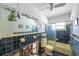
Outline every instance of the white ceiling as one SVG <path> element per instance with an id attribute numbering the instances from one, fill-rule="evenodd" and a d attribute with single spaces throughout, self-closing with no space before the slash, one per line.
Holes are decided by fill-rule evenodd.
<path id="1" fill-rule="evenodd" d="M 45 6 L 49 4 L 47 3 L 31 3 L 32 5 L 39 9 L 40 9 Z"/>
<path id="2" fill-rule="evenodd" d="M 36 3 L 32 5 L 36 6 L 39 10 L 40 8 L 40 11 L 44 13 L 48 18 L 52 18 L 52 17 L 61 15 L 71 13 L 72 8 L 73 4 L 74 3 L 65 3 L 67 4 L 62 7 L 54 8 L 53 11 L 49 11 L 51 10 L 48 8 L 49 9 L 45 8 L 50 6 L 49 5 L 48 3 Z"/>
<path id="3" fill-rule="evenodd" d="M 50 9 L 49 8 L 47 10 L 46 7 L 51 7 L 49 6 L 49 3 L 26 3 L 26 4 L 19 4 L 23 6 L 20 6 L 21 12 L 26 13 L 27 14 L 28 13 L 29 15 L 33 14 L 34 16 L 39 17 L 39 15 L 38 14 L 39 14 L 39 11 L 41 11 L 45 16 L 48 17 L 49 19 L 52 19 L 53 17 L 60 16 L 60 15 L 70 14 L 72 10 L 73 7 L 73 3 L 66 3 L 66 5 L 63 6 L 63 7 L 54 8 L 53 11 L 50 11 Z M 17 9 L 17 4 L 13 4 L 11 3 L 9 4 L 9 3 L 7 3 L 5 4 L 5 3 L 3 5 L 7 5 L 10 7 Z M 30 13 L 28 13 L 30 11 Z M 36 14 L 34 14 L 36 12 Z M 51 13 L 51 12 L 53 12 Z M 36 8 L 36 9 L 35 8 Z M 33 10 L 32 10 L 33 9 Z M 37 13 L 38 13 L 38 14 Z"/>
<path id="4" fill-rule="evenodd" d="M 23 4 L 26 6 L 29 4 L 33 6 L 34 7 L 35 7 L 43 13 L 49 18 L 60 15 L 70 13 L 72 9 L 73 4 L 71 3 L 65 3 L 67 4 L 62 7 L 54 8 L 53 11 L 50 11 L 50 9 L 45 7 L 50 7 L 48 3 L 29 3 L 27 4 Z M 11 4 L 7 3 L 3 5 L 9 5 L 9 6 L 14 8 L 17 9 L 17 4 L 14 4 L 16 5 L 9 3 Z M 21 9 L 23 8 L 22 6 Z M 25 8 L 24 6 L 24 8 L 23 11 Z M 26 12 L 26 11 L 25 10 L 25 12 Z M 52 12 L 52 13 L 51 14 L 51 12 Z"/>
<path id="5" fill-rule="evenodd" d="M 30 16 L 36 17 L 36 19 L 39 15 L 38 16 L 37 11 L 39 13 L 37 9 L 35 7 L 28 3 L 20 3 L 18 8 L 17 3 L 1 3 L 0 5 L 5 6 L 3 7 L 14 8 L 17 12 L 19 9 L 20 13 L 26 14 Z"/>
<path id="6" fill-rule="evenodd" d="M 17 3 L 0 3 L 0 7 L 2 4 L 2 8 L 4 5 L 5 7 L 14 8 L 17 12 L 18 10 L 19 9 L 19 12 L 30 16 L 33 17 L 37 18 L 41 23 L 47 23 L 47 21 L 48 23 L 47 18 L 38 8 L 42 8 L 40 7 L 45 4 L 39 4 L 40 3 L 35 4 L 31 3 L 19 3 L 19 8 L 17 6 Z M 36 6 L 37 6 L 37 7 L 36 8 Z"/>

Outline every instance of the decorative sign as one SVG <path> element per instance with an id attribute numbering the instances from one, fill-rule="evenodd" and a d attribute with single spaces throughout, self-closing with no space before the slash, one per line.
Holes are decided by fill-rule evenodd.
<path id="1" fill-rule="evenodd" d="M 21 38 L 20 42 L 21 40 L 21 42 L 25 42 L 25 38 Z"/>

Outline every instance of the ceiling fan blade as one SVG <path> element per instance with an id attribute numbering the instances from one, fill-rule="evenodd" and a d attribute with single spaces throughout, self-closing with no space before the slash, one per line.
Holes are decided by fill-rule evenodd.
<path id="1" fill-rule="evenodd" d="M 48 9 L 52 10 L 54 5 L 54 3 L 47 3 L 49 4 L 42 8 L 43 9 Z"/>
<path id="2" fill-rule="evenodd" d="M 54 6 L 54 3 L 49 3 L 50 7 L 51 12 L 52 11 Z"/>
<path id="3" fill-rule="evenodd" d="M 54 5 L 54 7 L 61 7 L 65 5 L 67 3 L 61 3 Z"/>

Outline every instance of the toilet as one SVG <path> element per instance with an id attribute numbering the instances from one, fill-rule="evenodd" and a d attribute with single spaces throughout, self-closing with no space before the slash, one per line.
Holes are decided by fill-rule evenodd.
<path id="1" fill-rule="evenodd" d="M 43 47 L 45 51 L 44 54 L 47 55 L 52 56 L 53 55 L 54 47 L 49 44 L 47 44 L 47 38 L 43 38 L 41 41 L 41 47 Z"/>

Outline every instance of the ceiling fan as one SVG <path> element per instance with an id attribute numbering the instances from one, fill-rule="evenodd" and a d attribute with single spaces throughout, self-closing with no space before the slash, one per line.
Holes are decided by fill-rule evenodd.
<path id="1" fill-rule="evenodd" d="M 65 3 L 49 3 L 49 6 L 44 7 L 43 9 L 50 9 L 51 12 L 53 9 L 53 8 L 62 7 L 67 4 Z"/>

